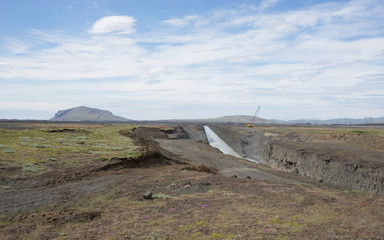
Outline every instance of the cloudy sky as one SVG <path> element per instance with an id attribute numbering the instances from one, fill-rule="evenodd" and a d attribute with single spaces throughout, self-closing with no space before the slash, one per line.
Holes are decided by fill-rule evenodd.
<path id="1" fill-rule="evenodd" d="M 0 119 L 50 119 L 58 110 L 81 106 L 86 106 L 110 110 L 117 115 L 136 120 L 204 118 L 232 115 L 252 115 L 260 104 L 259 117 L 270 119 L 312 119 L 376 117 L 384 117 L 384 5 L 382 0 L 181 0 L 0 0 Z"/>

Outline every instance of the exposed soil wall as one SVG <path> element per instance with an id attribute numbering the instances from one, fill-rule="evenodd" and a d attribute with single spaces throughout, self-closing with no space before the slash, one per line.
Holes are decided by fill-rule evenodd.
<path id="1" fill-rule="evenodd" d="M 356 160 L 349 153 L 343 152 L 330 148 L 325 149 L 317 148 L 313 145 L 280 140 L 272 140 L 267 142 L 264 148 L 263 159 L 263 163 L 280 170 L 296 173 L 313 178 L 320 182 L 325 182 L 352 189 L 360 190 L 366 192 L 384 195 L 384 167 L 377 165 L 373 165 L 368 162 Z"/>
<path id="2" fill-rule="evenodd" d="M 173 163 L 182 164 L 187 164 L 185 160 L 170 152 L 162 148 L 160 148 L 158 144 L 154 139 L 171 139 L 170 138 L 188 139 L 189 137 L 188 133 L 184 131 L 181 127 L 175 127 L 177 128 L 163 130 L 158 128 L 144 127 L 138 127 L 131 130 L 121 130 L 120 134 L 127 136 L 133 139 L 135 143 L 141 146 L 140 152 L 141 156 L 136 159 L 118 159 L 118 165 L 121 165 L 121 163 L 128 165 L 133 165 L 139 163 L 142 165 L 149 165 L 153 164 L 157 162 L 160 164 L 169 164 Z"/>
<path id="3" fill-rule="evenodd" d="M 189 139 L 193 140 L 194 141 L 200 141 L 205 143 L 209 143 L 208 142 L 204 129 L 204 125 L 202 124 L 196 124 L 194 125 L 183 125 L 182 127 L 185 132 L 189 135 Z"/>

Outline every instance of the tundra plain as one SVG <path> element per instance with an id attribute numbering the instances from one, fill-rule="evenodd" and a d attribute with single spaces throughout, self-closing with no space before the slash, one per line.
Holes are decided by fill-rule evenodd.
<path id="1" fill-rule="evenodd" d="M 188 154 L 183 155 L 162 148 L 162 142 L 157 142 L 152 139 L 165 139 L 175 135 L 175 126 L 146 126 L 114 124 L 20 123 L 2 123 L 0 127 L 0 232 L 2 239 L 213 239 L 381 239 L 384 234 L 384 196 L 339 187 L 294 174 L 274 170 L 263 165 L 246 163 L 248 167 L 272 174 L 287 181 L 274 181 L 267 178 L 244 178 L 222 173 L 220 169 L 215 169 L 194 159 L 188 159 Z M 286 136 L 305 136 L 307 141 L 338 141 L 339 136 L 358 136 L 361 141 L 375 137 L 384 138 L 383 128 L 355 128 L 351 126 L 339 129 L 327 127 L 311 128 L 300 126 L 288 126 L 280 127 L 263 126 L 264 130 Z M 200 141 L 198 146 L 214 155 L 213 159 L 224 159 L 228 157 Z M 153 195 L 152 200 L 144 200 L 142 195 L 152 189 Z M 179 139 L 181 134 L 173 141 L 188 142 L 192 139 Z M 327 138 L 318 138 L 321 134 Z M 241 162 L 245 160 L 232 160 Z"/>

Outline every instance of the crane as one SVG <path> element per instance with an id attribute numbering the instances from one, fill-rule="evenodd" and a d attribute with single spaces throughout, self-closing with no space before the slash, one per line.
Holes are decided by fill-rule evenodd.
<path id="1" fill-rule="evenodd" d="M 255 113 L 255 114 L 252 119 L 251 123 L 250 123 L 246 126 L 252 128 L 256 126 L 253 125 L 256 119 L 257 114 L 260 109 L 260 107 L 259 105 Z"/>

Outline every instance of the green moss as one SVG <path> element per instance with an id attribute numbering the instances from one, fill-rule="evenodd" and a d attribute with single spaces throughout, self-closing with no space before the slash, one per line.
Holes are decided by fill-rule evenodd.
<path id="1" fill-rule="evenodd" d="M 166 194 L 160 193 L 156 194 L 154 194 L 153 197 L 155 199 L 161 199 L 159 200 L 170 198 L 170 196 Z"/>
<path id="2" fill-rule="evenodd" d="M 352 133 L 363 134 L 368 135 L 372 133 L 371 131 L 361 130 L 353 130 L 348 133 Z"/>
<path id="3" fill-rule="evenodd" d="M 236 193 L 225 192 L 224 194 L 223 192 L 223 196 L 227 196 L 232 197 L 240 195 Z"/>
<path id="4" fill-rule="evenodd" d="M 32 163 L 27 163 L 22 166 L 21 171 L 25 173 L 35 173 L 40 171 L 44 169 L 42 168 L 37 166 L 36 164 Z"/>
<path id="5" fill-rule="evenodd" d="M 30 141 L 30 137 L 18 137 L 18 140 L 21 141 Z"/>
<path id="6" fill-rule="evenodd" d="M 160 235 L 162 234 L 153 233 L 153 232 L 148 235 L 148 240 L 165 240 L 170 239 L 165 236 Z"/>
<path id="7" fill-rule="evenodd" d="M 24 163 L 47 163 L 46 159 L 60 157 L 60 161 L 66 165 L 73 165 L 78 166 L 80 159 L 82 164 L 91 163 L 100 159 L 109 159 L 113 157 L 130 157 L 139 155 L 138 146 L 135 146 L 132 140 L 119 134 L 119 131 L 125 129 L 131 129 L 134 125 L 93 125 L 89 126 L 85 125 L 70 126 L 62 125 L 58 128 L 50 124 L 48 125 L 39 125 L 40 129 L 18 130 L 10 130 L 0 129 L 0 159 L 10 162 L 12 162 L 21 167 Z"/>
<path id="8" fill-rule="evenodd" d="M 16 153 L 16 151 L 12 149 L 5 149 L 4 148 L 3 153 L 7 154 L 11 154 Z"/>

